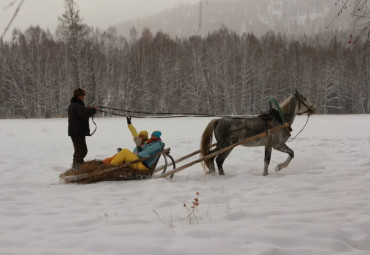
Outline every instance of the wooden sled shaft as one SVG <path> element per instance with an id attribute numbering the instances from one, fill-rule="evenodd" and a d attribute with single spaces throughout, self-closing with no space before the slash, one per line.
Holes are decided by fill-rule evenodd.
<path id="1" fill-rule="evenodd" d="M 251 137 L 245 139 L 240 141 L 240 142 L 233 144 L 222 149 L 207 155 L 180 167 L 167 172 L 157 177 L 158 178 L 164 178 L 178 172 L 198 163 L 199 163 L 205 160 L 216 156 L 222 153 L 232 149 L 237 146 L 244 144 L 250 141 L 258 139 L 271 134 L 275 133 L 281 129 L 286 128 L 290 126 L 291 125 L 287 122 L 283 124 L 274 128 L 270 129 L 266 132 L 261 133 Z"/>
<path id="2" fill-rule="evenodd" d="M 193 152 L 178 159 L 173 162 L 177 163 L 181 162 L 191 157 L 200 153 L 200 150 L 196 150 L 198 151 Z M 163 165 L 154 170 L 155 173 L 160 171 L 166 168 L 166 165 Z M 171 162 L 167 164 L 167 167 L 171 166 L 174 164 Z M 218 143 L 214 143 L 213 145 L 212 143 L 212 147 L 216 146 L 217 144 Z"/>

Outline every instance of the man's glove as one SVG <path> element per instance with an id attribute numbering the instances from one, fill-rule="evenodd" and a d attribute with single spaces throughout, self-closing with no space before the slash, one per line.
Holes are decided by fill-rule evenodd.
<path id="1" fill-rule="evenodd" d="M 132 124 L 131 119 L 131 117 L 127 117 L 127 123 L 128 125 Z"/>

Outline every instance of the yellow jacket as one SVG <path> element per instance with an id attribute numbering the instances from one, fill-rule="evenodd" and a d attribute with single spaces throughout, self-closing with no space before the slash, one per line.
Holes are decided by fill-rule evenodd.
<path id="1" fill-rule="evenodd" d="M 133 137 L 134 141 L 136 145 L 137 146 L 141 146 L 141 141 L 139 137 L 137 136 L 139 136 L 137 131 L 135 127 L 134 128 L 133 124 L 128 124 L 128 127 Z"/>

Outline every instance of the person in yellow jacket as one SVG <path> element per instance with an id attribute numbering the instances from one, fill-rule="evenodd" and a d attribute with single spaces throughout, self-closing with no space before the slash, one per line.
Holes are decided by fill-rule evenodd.
<path id="1" fill-rule="evenodd" d="M 148 140 L 148 132 L 145 130 L 143 130 L 138 133 L 136 129 L 133 125 L 131 121 L 131 117 L 127 117 L 127 121 L 128 127 L 133 137 L 136 146 L 133 152 L 134 155 L 131 155 L 130 151 L 124 148 L 125 152 L 126 153 L 122 152 L 122 148 L 117 148 L 118 153 L 110 157 L 103 160 L 103 163 L 116 165 L 123 162 L 122 158 L 127 158 L 127 162 L 133 161 L 138 159 L 136 156 L 142 149 L 144 145 Z M 148 169 L 141 163 L 139 164 L 133 164 L 133 168 L 141 170 L 143 170 Z M 121 157 L 116 157 L 118 154 L 120 153 Z M 117 158 L 114 160 L 115 157 Z"/>
<path id="2" fill-rule="evenodd" d="M 137 132 L 136 128 L 133 125 L 131 121 L 131 117 L 127 117 L 127 121 L 128 127 L 133 137 L 135 143 L 139 151 L 141 146 L 142 148 L 144 144 L 148 139 L 148 132 L 145 130 L 143 130 L 138 133 Z"/>
<path id="3" fill-rule="evenodd" d="M 130 162 L 134 161 L 140 158 L 148 158 L 150 159 L 141 162 L 132 164 L 131 167 L 135 169 L 142 170 L 146 170 L 150 168 L 159 156 L 153 158 L 149 158 L 150 157 L 156 154 L 161 151 L 163 147 L 163 143 L 161 139 L 161 131 L 154 131 L 149 139 L 139 150 L 137 146 L 132 153 L 129 149 L 124 149 L 112 157 L 106 159 L 102 162 L 108 164 L 117 165 L 123 163 Z"/>

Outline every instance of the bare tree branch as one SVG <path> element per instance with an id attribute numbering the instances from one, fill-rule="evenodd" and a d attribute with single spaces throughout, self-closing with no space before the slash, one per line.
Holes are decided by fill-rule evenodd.
<path id="1" fill-rule="evenodd" d="M 10 21 L 6 27 L 0 38 L 0 40 L 2 40 L 9 28 L 17 15 L 21 7 L 24 2 L 24 0 L 21 0 L 21 1 L 12 17 Z"/>
<path id="2" fill-rule="evenodd" d="M 15 4 L 18 0 L 14 0 L 11 2 L 2 9 L 6 10 Z"/>

